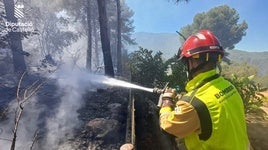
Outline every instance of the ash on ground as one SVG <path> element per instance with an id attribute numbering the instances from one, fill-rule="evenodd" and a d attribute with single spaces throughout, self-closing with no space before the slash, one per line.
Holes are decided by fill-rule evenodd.
<path id="1" fill-rule="evenodd" d="M 79 115 L 79 119 L 82 120 L 82 127 L 76 131 L 76 133 L 73 139 L 68 140 L 67 145 L 73 145 L 74 149 L 87 150 L 94 150 L 92 149 L 101 150 L 117 150 L 125 143 L 126 127 L 127 112 L 128 96 L 128 90 L 118 89 L 112 89 L 108 90 L 98 90 L 98 92 L 95 92 L 85 96 L 86 102 L 82 108 L 78 110 Z M 61 149 L 65 149 L 66 143 L 59 147 Z"/>
<path id="2" fill-rule="evenodd" d="M 48 145 L 46 144 L 48 140 L 55 140 L 53 139 L 49 139 L 48 131 L 51 129 L 48 129 L 49 123 L 53 123 L 53 118 L 58 113 L 57 119 L 61 117 L 58 111 L 60 105 L 65 102 L 63 98 L 64 94 L 59 89 L 56 84 L 56 81 L 52 79 L 47 80 L 40 90 L 35 94 L 34 99 L 29 101 L 25 106 L 22 118 L 18 130 L 18 134 L 16 144 L 16 149 L 30 149 L 47 150 L 47 149 L 54 150 L 118 150 L 121 145 L 125 144 L 126 129 L 127 109 L 129 98 L 129 89 L 110 88 L 108 89 L 99 89 L 95 91 L 87 91 L 81 96 L 83 100 L 78 102 L 84 103 L 74 112 L 67 112 L 71 114 L 77 114 L 75 120 L 70 120 L 66 123 L 72 122 L 76 125 L 63 131 L 66 133 L 56 132 L 58 134 L 62 134 L 60 139 L 55 139 L 56 141 L 52 141 L 53 145 Z M 8 148 L 11 144 L 11 140 L 13 137 L 12 130 L 14 126 L 14 113 L 17 109 L 10 108 L 12 102 L 18 108 L 16 105 L 16 93 L 17 87 L 15 80 L 13 84 L 1 84 L 0 88 L 1 96 L 0 100 L 1 104 L 0 108 L 1 112 L 0 125 L 1 123 L 0 138 L 5 140 L 1 140 L 1 148 Z M 35 130 L 38 132 L 34 142 L 31 141 Z M 59 124 L 56 128 L 63 129 L 65 125 L 68 126 L 68 124 Z M 72 109 L 74 104 L 73 103 L 66 107 Z M 33 82 L 28 80 L 25 84 L 28 85 Z M 22 139 L 24 138 L 29 140 L 25 142 Z M 13 113 L 13 116 L 8 115 Z"/>

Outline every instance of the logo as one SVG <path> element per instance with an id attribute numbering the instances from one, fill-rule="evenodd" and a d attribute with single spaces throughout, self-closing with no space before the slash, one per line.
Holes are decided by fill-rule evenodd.
<path id="1" fill-rule="evenodd" d="M 229 86 L 226 88 L 220 91 L 214 95 L 217 99 L 222 98 L 220 97 L 224 96 L 229 93 L 235 89 L 231 84 L 230 86 Z"/>
<path id="2" fill-rule="evenodd" d="M 23 13 L 24 5 L 22 4 L 16 4 L 14 8 L 14 15 L 17 19 L 25 17 L 24 16 L 24 11 Z"/>
<path id="3" fill-rule="evenodd" d="M 218 46 L 211 46 L 208 48 L 213 49 L 220 49 L 220 47 Z"/>
<path id="4" fill-rule="evenodd" d="M 34 32 L 33 23 L 30 21 L 24 21 L 26 20 L 25 19 L 21 19 L 25 17 L 23 9 L 24 9 L 24 5 L 19 3 L 20 4 L 15 4 L 14 9 L 14 17 L 18 19 L 18 22 L 14 22 L 6 21 L 0 22 L 0 34 L 7 34 L 11 32 Z M 23 21 L 21 20 L 25 20 Z"/>
<path id="5" fill-rule="evenodd" d="M 176 106 L 174 110 L 175 114 L 181 114 L 181 110 L 182 111 L 180 106 Z"/>

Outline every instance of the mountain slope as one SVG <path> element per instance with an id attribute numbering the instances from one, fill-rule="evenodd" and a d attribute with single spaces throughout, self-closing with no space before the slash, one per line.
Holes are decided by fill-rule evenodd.
<path id="1" fill-rule="evenodd" d="M 230 50 L 229 53 L 228 57 L 231 61 L 235 61 L 236 62 L 242 63 L 246 62 L 246 63 L 257 67 L 258 69 L 258 74 L 260 75 L 264 75 L 268 74 L 268 52 L 250 52 L 238 50 Z"/>
<path id="2" fill-rule="evenodd" d="M 181 43 L 179 39 L 179 35 L 175 33 L 151 33 L 140 32 L 132 34 L 134 39 L 135 37 L 137 44 L 137 45 L 132 46 L 128 47 L 130 53 L 131 52 L 132 52 L 139 49 L 139 46 L 147 49 L 155 51 L 155 52 L 160 51 L 163 53 L 163 58 L 167 59 L 175 55 L 181 45 Z M 239 50 L 229 50 L 228 53 L 229 53 L 228 58 L 232 61 L 241 63 L 246 62 L 250 65 L 257 66 L 259 75 L 263 75 L 268 74 L 268 51 L 266 52 L 250 52 Z"/>

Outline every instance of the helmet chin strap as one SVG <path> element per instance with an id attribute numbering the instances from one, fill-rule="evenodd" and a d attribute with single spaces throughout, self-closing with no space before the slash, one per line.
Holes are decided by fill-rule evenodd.
<path id="1" fill-rule="evenodd" d="M 216 66 L 216 71 L 218 68 L 218 74 L 220 74 L 220 76 L 222 72 L 222 68 L 219 61 L 218 63 L 217 61 Z"/>
<path id="2" fill-rule="evenodd" d="M 190 78 L 189 71 L 187 69 L 186 74 L 187 79 L 189 82 Z"/>

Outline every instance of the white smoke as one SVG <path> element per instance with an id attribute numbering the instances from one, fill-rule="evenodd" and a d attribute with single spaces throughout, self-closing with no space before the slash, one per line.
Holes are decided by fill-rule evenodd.
<path id="1" fill-rule="evenodd" d="M 33 97 L 29 99 L 27 103 L 25 105 L 23 112 L 22 117 L 20 120 L 17 133 L 16 148 L 16 149 L 23 150 L 29 150 L 33 142 L 32 141 L 35 131 L 38 130 L 38 121 L 39 113 L 43 111 L 42 107 L 37 106 L 37 101 L 36 97 L 33 96 Z M 8 105 L 9 111 L 7 115 L 7 119 L 2 122 L 0 122 L 0 139 L 1 137 L 0 144 L 0 149 L 2 150 L 6 150 L 10 149 L 11 143 L 11 141 L 13 137 L 13 131 L 15 124 L 15 113 L 18 109 L 18 104 L 16 100 L 14 100 Z"/>
<path id="2" fill-rule="evenodd" d="M 44 129 L 40 129 L 46 131 L 42 136 L 41 147 L 39 147 L 37 143 L 40 143 L 38 140 L 33 149 L 51 149 L 49 150 L 57 149 L 59 145 L 67 141 L 68 139 L 73 138 L 73 133 L 74 129 L 79 128 L 81 124 L 79 120 L 77 111 L 80 107 L 84 105 L 83 94 L 89 91 L 94 91 L 98 88 L 104 87 L 104 85 L 99 84 L 107 78 L 104 76 L 92 75 L 85 71 L 77 69 L 69 69 L 72 68 L 67 66 L 55 72 L 52 78 L 56 79 L 58 88 L 57 94 L 60 94 L 59 99 L 54 103 L 58 105 L 58 107 L 52 111 L 56 113 L 48 118 L 44 116 L 44 112 L 48 112 L 51 111 L 50 106 L 40 104 L 40 100 L 36 97 L 32 97 L 25 106 L 21 120 L 18 129 L 18 133 L 16 143 L 16 149 L 22 150 L 25 149 L 30 149 L 35 131 L 42 127 Z M 9 105 L 9 109 L 8 118 L 4 121 L 0 122 L 0 150 L 10 149 L 11 141 L 10 141 L 13 137 L 12 131 L 14 127 L 14 113 L 18 105 L 16 100 L 12 100 Z M 41 103 L 46 103 L 46 101 L 52 101 L 48 99 Z"/>
<path id="3" fill-rule="evenodd" d="M 94 91 L 99 88 L 107 88 L 107 86 L 118 86 L 130 88 L 135 88 L 145 90 L 152 90 L 148 88 L 142 87 L 102 75 L 94 75 L 87 72 L 88 71 L 81 70 L 67 66 L 63 66 L 55 72 L 51 78 L 56 81 L 57 91 L 52 94 L 57 94 L 57 96 L 52 95 L 47 97 L 52 99 L 43 100 L 44 98 L 38 99 L 38 97 L 32 97 L 25 106 L 18 130 L 18 137 L 16 143 L 16 149 L 22 150 L 30 148 L 35 131 L 39 129 L 46 133 L 41 134 L 41 141 L 37 141 L 37 142 L 33 149 L 46 149 L 53 150 L 57 149 L 65 143 L 68 143 L 68 139 L 74 139 L 74 129 L 81 128 L 81 122 L 78 117 L 78 109 L 84 105 L 84 95 L 90 91 Z M 14 111 L 17 106 L 16 99 L 9 104 L 9 110 L 13 110 L 8 115 L 8 119 L 0 123 L 0 138 L 9 139 L 13 139 L 12 130 L 14 126 Z M 0 140 L 0 150 L 10 149 L 11 142 L 6 140 Z M 71 146 L 65 146 L 66 150 L 72 149 Z M 53 111 L 55 113 L 46 117 L 44 113 L 52 114 Z M 47 92 L 45 88 L 41 90 L 43 91 Z M 59 98 L 55 100 L 58 96 Z M 42 102 L 39 101 L 42 99 Z M 49 102 L 49 105 L 46 103 Z"/>
<path id="4" fill-rule="evenodd" d="M 83 72 L 79 70 L 70 70 L 59 70 L 57 74 L 58 83 L 60 93 L 64 95 L 60 98 L 60 104 L 56 111 L 56 114 L 52 117 L 47 119 L 46 122 L 47 133 L 46 142 L 46 146 L 53 149 L 57 147 L 59 143 L 64 142 L 62 139 L 66 140 L 73 137 L 73 129 L 78 128 L 80 124 L 77 111 L 84 103 L 84 102 L 82 97 L 86 90 L 90 88 L 94 88 L 95 87 L 90 87 L 90 83 L 88 81 L 86 72 Z"/>

